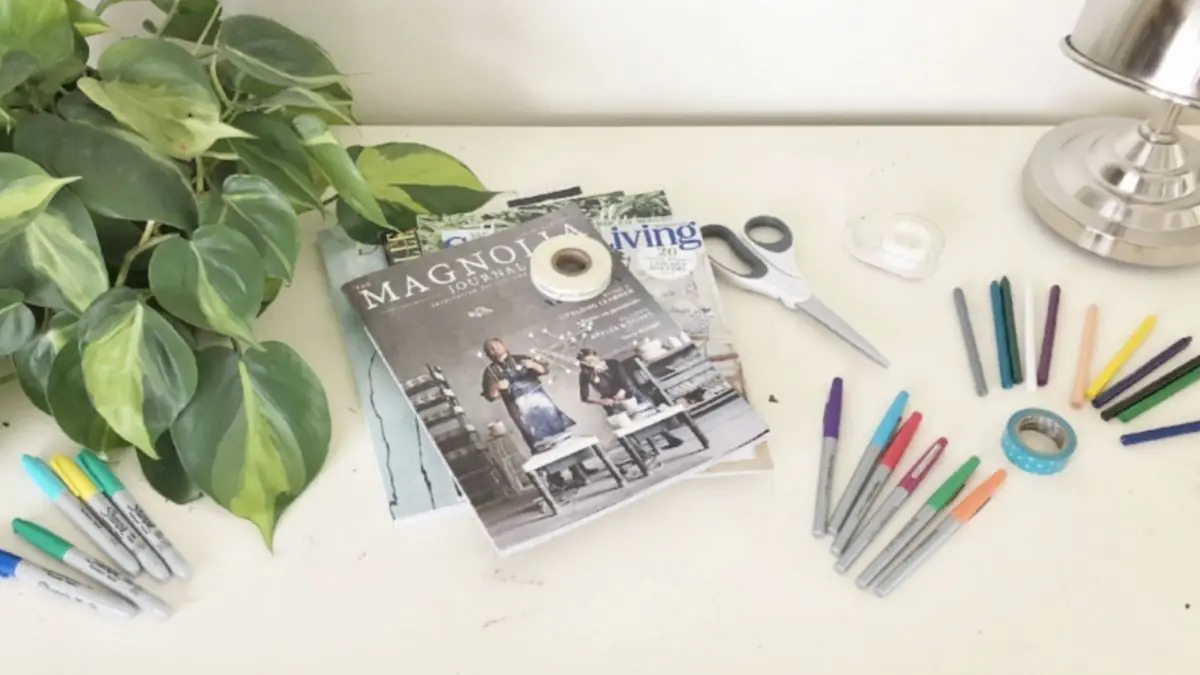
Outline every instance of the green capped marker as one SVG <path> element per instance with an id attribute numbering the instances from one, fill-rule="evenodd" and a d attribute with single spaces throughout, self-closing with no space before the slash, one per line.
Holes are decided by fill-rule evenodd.
<path id="1" fill-rule="evenodd" d="M 880 578 L 882 573 L 919 534 L 928 525 L 956 498 L 980 463 L 978 456 L 971 456 L 948 478 L 944 481 L 921 508 L 856 579 L 856 585 L 861 589 L 868 589 Z"/>
<path id="2" fill-rule="evenodd" d="M 187 580 L 190 576 L 190 569 L 183 557 L 130 494 L 120 480 L 114 475 L 105 462 L 89 450 L 83 449 L 77 455 L 76 462 L 125 517 L 158 555 L 176 578 Z"/>
<path id="3" fill-rule="evenodd" d="M 67 541 L 35 523 L 21 519 L 13 519 L 12 528 L 15 534 L 47 555 L 88 576 L 140 608 L 161 618 L 168 618 L 171 614 L 171 609 L 164 601 L 148 592 L 124 574 L 74 546 Z"/>

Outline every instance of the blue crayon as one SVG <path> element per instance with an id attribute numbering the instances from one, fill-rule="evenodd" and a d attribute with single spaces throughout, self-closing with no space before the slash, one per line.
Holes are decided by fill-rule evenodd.
<path id="1" fill-rule="evenodd" d="M 1121 443 L 1126 446 L 1166 439 L 1188 434 L 1200 433 L 1200 420 L 1186 423 L 1163 427 L 1122 435 L 1120 439 Z"/>
<path id="2" fill-rule="evenodd" d="M 1010 352 L 1008 342 L 1008 334 L 1000 282 L 992 281 L 990 286 L 991 300 L 998 355 L 998 365 L 1002 388 L 1009 389 L 1013 386 Z"/>

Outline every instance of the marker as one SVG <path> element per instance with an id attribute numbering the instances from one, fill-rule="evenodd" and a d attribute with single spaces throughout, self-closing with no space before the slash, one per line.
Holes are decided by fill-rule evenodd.
<path id="1" fill-rule="evenodd" d="M 27 454 L 20 459 L 25 470 L 60 511 L 64 513 L 78 530 L 94 542 L 107 555 L 129 574 L 136 575 L 141 569 L 137 560 L 106 528 L 103 522 L 70 492 L 54 472 L 42 460 Z"/>
<path id="2" fill-rule="evenodd" d="M 877 464 L 873 469 L 859 497 L 853 505 L 842 528 L 831 547 L 831 551 L 835 556 L 839 555 L 856 535 L 859 526 L 881 491 L 886 481 L 910 444 L 922 420 L 922 413 L 914 412 L 902 425 Z"/>
<path id="3" fill-rule="evenodd" d="M 13 519 L 12 528 L 15 534 L 47 555 L 79 571 L 113 591 L 138 607 L 164 619 L 171 615 L 171 609 L 164 601 L 148 592 L 128 577 L 47 530 L 32 522 L 20 519 Z"/>
<path id="4" fill-rule="evenodd" d="M 73 494 L 87 505 L 111 533 L 115 535 L 124 547 L 133 554 L 138 564 L 137 570 L 129 570 L 129 574 L 135 574 L 143 568 L 156 580 L 161 582 L 168 580 L 171 576 L 169 570 L 111 501 L 98 489 L 79 465 L 64 455 L 56 455 L 51 458 L 50 466 Z"/>
<path id="5" fill-rule="evenodd" d="M 829 533 L 836 535 L 845 521 L 853 504 L 857 499 L 880 455 L 889 442 L 899 422 L 901 415 L 909 397 L 908 391 L 900 391 L 876 429 L 861 458 L 845 490 L 841 496 L 827 528 Z"/>
<path id="6" fill-rule="evenodd" d="M 854 537 L 835 565 L 835 570 L 840 574 L 847 571 L 906 502 L 940 458 L 947 444 L 947 439 L 943 437 L 937 439 L 913 465 L 908 472 L 893 489 L 863 527 L 860 533 Z"/>
<path id="7" fill-rule="evenodd" d="M 865 589 L 873 585 L 880 575 L 918 535 L 927 526 L 956 498 L 980 463 L 978 456 L 971 456 L 948 478 L 941 484 L 930 498 L 859 576 L 856 580 L 856 585 L 861 589 Z"/>
<path id="8" fill-rule="evenodd" d="M 1003 483 L 1007 475 L 1006 469 L 998 469 L 965 497 L 933 531 L 891 569 L 874 589 L 874 593 L 879 597 L 885 597 L 901 585 L 917 568 L 943 545 L 984 507 Z"/>
<path id="9" fill-rule="evenodd" d="M 843 392 L 843 380 L 834 377 L 824 411 L 822 449 L 821 449 L 813 527 L 814 537 L 824 537 L 827 531 L 829 506 L 832 498 L 832 479 L 838 443 Z"/>
<path id="10" fill-rule="evenodd" d="M 1085 391 L 1085 395 L 1088 400 L 1094 399 L 1132 356 L 1152 331 L 1156 324 L 1157 319 L 1155 315 L 1149 315 L 1142 321 L 1118 352 L 1110 360 Z"/>
<path id="11" fill-rule="evenodd" d="M 75 602 L 85 605 L 98 612 L 122 618 L 131 618 L 137 614 L 136 607 L 124 600 L 101 590 L 93 588 L 71 578 L 53 571 L 41 568 L 7 551 L 0 550 L 0 578 L 12 578 L 31 586 L 40 588 Z"/>
<path id="12" fill-rule="evenodd" d="M 136 501 L 104 461 L 87 449 L 80 451 L 76 459 L 95 483 L 100 487 L 166 565 L 175 577 L 185 580 L 191 577 L 190 567 L 179 551 L 167 538 L 156 524 Z"/>

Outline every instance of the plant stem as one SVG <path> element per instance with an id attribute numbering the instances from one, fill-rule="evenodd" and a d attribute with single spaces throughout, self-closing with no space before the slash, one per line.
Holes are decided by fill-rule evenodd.
<path id="1" fill-rule="evenodd" d="M 221 12 L 221 4 L 217 3 L 213 12 L 210 16 L 192 51 L 192 55 L 197 55 L 204 45 L 205 41 L 208 36 L 211 29 L 215 26 L 217 19 Z"/>
<path id="2" fill-rule="evenodd" d="M 10 373 L 0 377 L 0 387 L 16 380 L 18 374 L 14 373 Z"/>
<path id="3" fill-rule="evenodd" d="M 227 108 L 233 104 L 224 91 L 217 74 L 218 55 L 215 51 L 209 59 L 209 65 L 210 77 L 214 89 L 218 96 Z"/>
<path id="4" fill-rule="evenodd" d="M 96 16 L 101 16 L 111 5 L 115 4 L 120 0 L 100 0 L 95 9 Z"/>
<path id="5" fill-rule="evenodd" d="M 203 157 L 197 156 L 195 162 L 195 191 L 198 195 L 202 193 L 204 189 L 206 175 Z"/>
<path id="6" fill-rule="evenodd" d="M 143 233 L 136 247 L 126 253 L 114 284 L 114 286 L 119 286 L 123 285 L 130 271 L 132 264 L 138 255 L 165 239 L 167 237 L 153 237 L 157 227 L 157 222 L 151 220 L 146 223 Z"/>
<path id="7" fill-rule="evenodd" d="M 156 33 L 156 37 L 161 37 L 163 32 L 175 17 L 182 2 L 182 0 L 175 0 L 167 14 L 158 28 Z"/>

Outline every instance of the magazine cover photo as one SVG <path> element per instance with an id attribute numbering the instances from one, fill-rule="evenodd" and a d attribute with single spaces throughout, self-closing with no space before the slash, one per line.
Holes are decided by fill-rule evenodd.
<path id="1" fill-rule="evenodd" d="M 412 260 L 348 283 L 344 288 L 378 350 L 409 399 L 499 550 L 507 552 L 541 541 L 766 438 L 767 428 L 752 408 L 630 271 L 615 260 L 612 281 L 601 296 L 584 302 L 557 302 L 538 292 L 529 276 L 529 259 L 538 244 L 559 234 L 580 234 L 604 242 L 579 207 L 570 206 L 517 227 Z"/>

